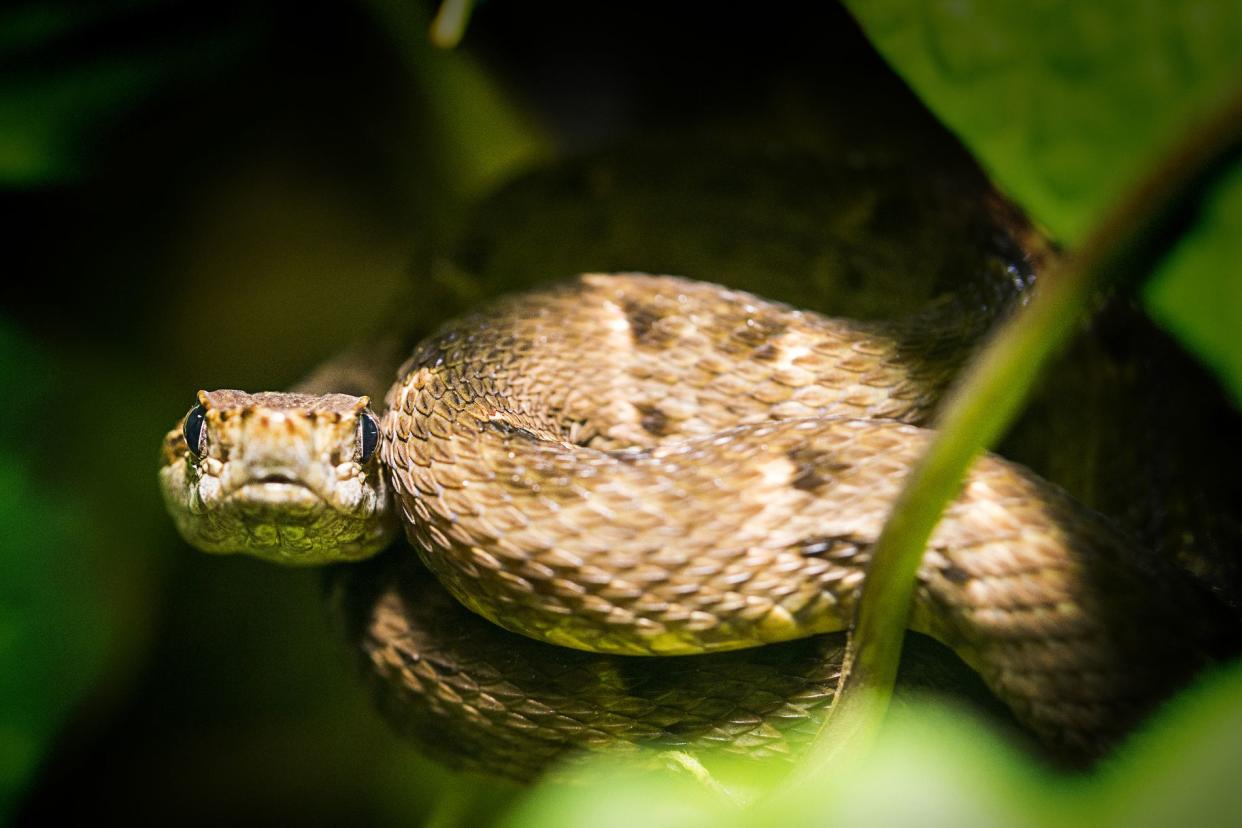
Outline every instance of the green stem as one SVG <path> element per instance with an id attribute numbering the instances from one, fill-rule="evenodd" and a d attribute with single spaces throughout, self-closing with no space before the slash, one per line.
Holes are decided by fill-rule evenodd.
<path id="1" fill-rule="evenodd" d="M 451 49 L 457 46 L 463 37 L 474 5 L 474 0 L 443 0 L 431 25 L 429 33 L 432 43 L 441 49 Z"/>
<path id="2" fill-rule="evenodd" d="M 998 440 L 1019 411 L 1042 367 L 1069 339 L 1099 288 L 1124 274 L 1148 272 L 1171 241 L 1177 209 L 1198 193 L 1212 172 L 1242 146 L 1242 86 L 1217 109 L 1183 136 L 1089 233 L 1079 250 L 1061 260 L 1039 281 L 1028 304 L 1019 310 L 970 364 L 944 402 L 937 418 L 938 434 L 908 477 L 874 548 L 836 698 L 800 776 L 819 776 L 832 763 L 858 754 L 872 743 L 889 706 L 922 553 L 946 505 L 958 494 L 964 475 L 975 458 Z"/>

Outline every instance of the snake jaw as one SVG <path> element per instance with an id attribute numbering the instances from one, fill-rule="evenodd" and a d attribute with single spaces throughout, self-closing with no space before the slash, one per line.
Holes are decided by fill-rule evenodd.
<path id="1" fill-rule="evenodd" d="M 190 451 L 187 443 L 171 431 L 165 443 L 165 463 L 160 473 L 164 497 L 185 540 L 203 551 L 225 554 L 242 553 L 285 564 L 310 565 L 368 557 L 385 547 L 396 531 L 387 481 L 375 458 L 365 456 L 359 435 L 361 418 L 370 417 L 367 398 L 344 395 L 253 394 L 230 390 L 200 393 L 204 434 L 200 455 Z"/>

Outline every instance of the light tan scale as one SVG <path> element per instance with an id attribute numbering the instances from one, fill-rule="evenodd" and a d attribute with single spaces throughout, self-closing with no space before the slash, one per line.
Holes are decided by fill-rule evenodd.
<path id="1" fill-rule="evenodd" d="M 585 275 L 570 284 L 510 298 L 448 326 L 418 346 L 388 393 L 377 455 L 391 482 L 401 523 L 428 567 L 463 605 L 509 630 L 553 644 L 602 653 L 669 656 L 750 648 L 845 629 L 852 619 L 868 558 L 900 486 L 932 434 L 921 426 L 980 331 L 939 306 L 912 320 L 888 324 L 832 319 L 710 284 L 670 276 Z M 1205 659 L 1205 625 L 1177 572 L 1134 547 L 1106 521 L 1027 471 L 992 455 L 979 458 L 930 542 L 922 567 L 911 626 L 954 649 L 1026 726 L 1055 748 L 1079 755 L 1097 753 Z M 207 394 L 209 459 L 174 457 L 165 469 L 165 492 L 184 534 L 198 545 L 200 513 L 175 488 L 212 472 L 216 403 Z M 251 546 L 249 529 L 233 538 L 234 549 L 290 562 L 267 546 Z M 382 491 L 384 474 L 364 474 Z M 217 552 L 229 545 L 213 527 Z"/>

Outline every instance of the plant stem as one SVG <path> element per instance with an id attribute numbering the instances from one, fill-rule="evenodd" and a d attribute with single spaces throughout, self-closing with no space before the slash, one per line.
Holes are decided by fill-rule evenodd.
<path id="1" fill-rule="evenodd" d="M 1204 120 L 1186 132 L 1094 227 L 1078 250 L 1058 262 L 1039 280 L 1028 303 L 1006 322 L 967 368 L 945 400 L 937 418 L 938 433 L 908 477 L 873 550 L 834 704 L 798 776 L 819 776 L 835 762 L 857 755 L 872 743 L 885 716 L 892 693 L 919 567 L 924 549 L 947 504 L 958 494 L 964 475 L 977 455 L 995 443 L 1015 418 L 1042 368 L 1070 337 L 1099 289 L 1124 274 L 1147 274 L 1174 239 L 1182 211 L 1214 173 L 1242 149 L 1242 90 L 1241 86 Z"/>
<path id="2" fill-rule="evenodd" d="M 429 35 L 433 44 L 442 49 L 451 49 L 457 46 L 463 37 L 474 5 L 474 0 L 443 0 L 431 25 Z"/>

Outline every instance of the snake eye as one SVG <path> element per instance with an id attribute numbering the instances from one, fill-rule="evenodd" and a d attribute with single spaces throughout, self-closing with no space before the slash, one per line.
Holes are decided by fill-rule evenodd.
<path id="1" fill-rule="evenodd" d="M 202 404 L 196 404 L 186 416 L 183 427 L 183 434 L 190 452 L 196 457 L 202 456 L 205 440 L 204 426 L 205 422 L 205 410 Z"/>
<path id="2" fill-rule="evenodd" d="M 364 412 L 360 420 L 360 442 L 361 450 L 359 464 L 365 464 L 371 458 L 379 442 L 379 426 L 375 416 L 369 412 Z"/>

